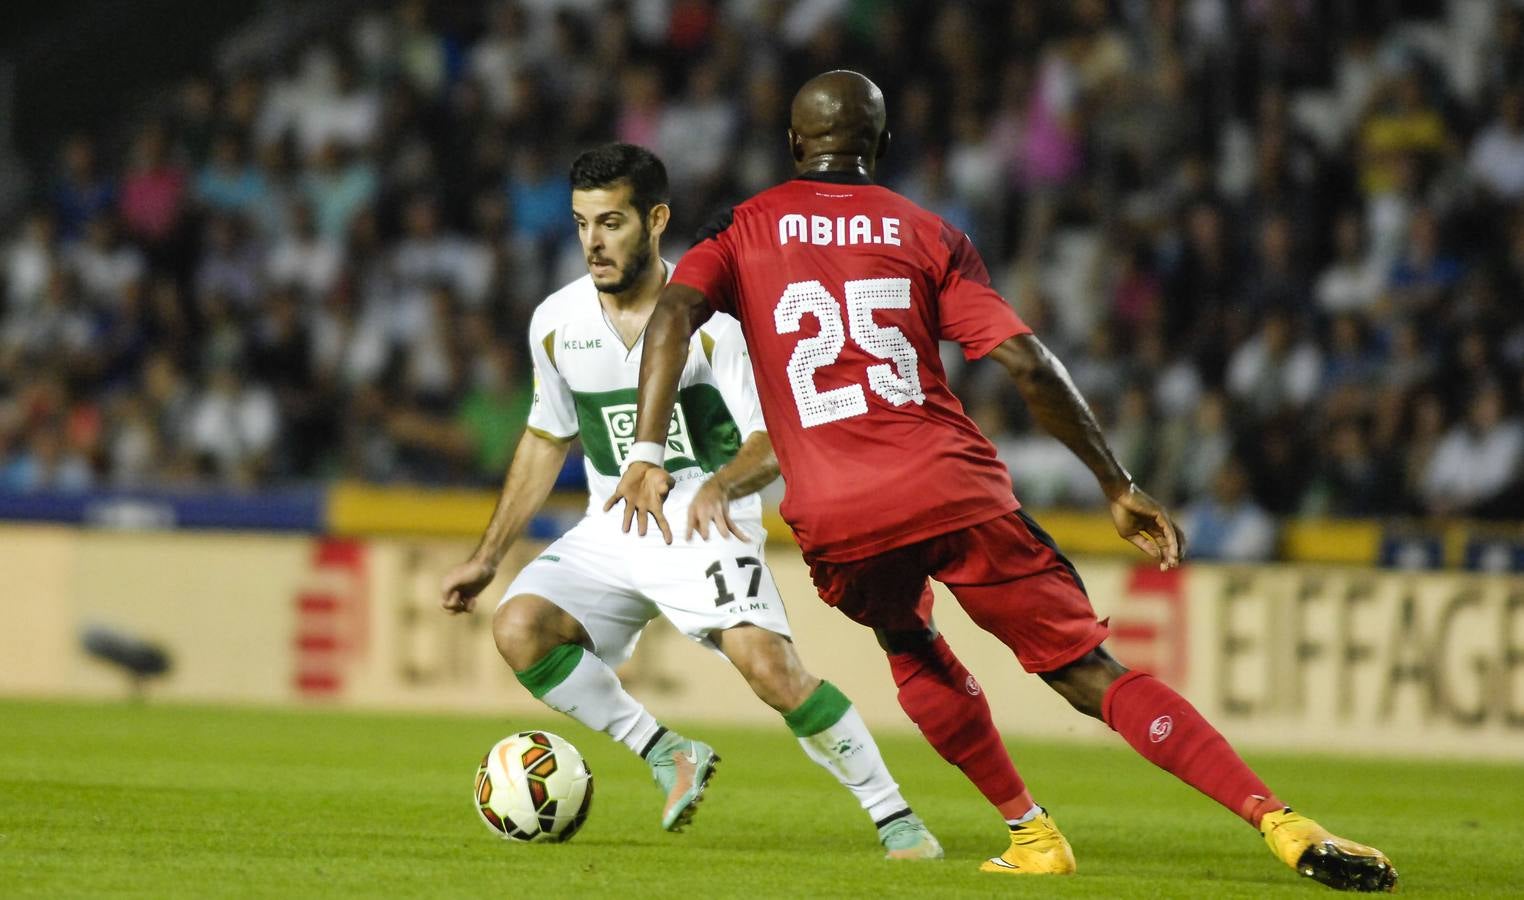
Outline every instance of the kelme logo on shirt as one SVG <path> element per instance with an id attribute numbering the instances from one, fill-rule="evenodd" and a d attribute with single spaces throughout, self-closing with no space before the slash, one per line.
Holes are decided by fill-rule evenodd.
<path id="1" fill-rule="evenodd" d="M 629 451 L 635 441 L 636 412 L 637 408 L 634 404 L 617 404 L 603 407 L 602 413 L 611 441 L 617 467 L 622 470 L 628 459 Z M 697 458 L 681 404 L 675 406 L 667 439 L 667 456 L 691 459 Z"/>

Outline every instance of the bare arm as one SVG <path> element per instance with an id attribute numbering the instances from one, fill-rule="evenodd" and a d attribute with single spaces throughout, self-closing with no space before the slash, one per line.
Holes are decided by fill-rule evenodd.
<path id="1" fill-rule="evenodd" d="M 735 500 L 757 492 L 771 484 L 780 474 L 779 465 L 770 438 L 766 432 L 755 432 L 747 438 L 731 461 L 716 472 L 712 480 L 719 483 L 727 500 Z"/>
<path id="2" fill-rule="evenodd" d="M 1159 561 L 1162 570 L 1178 566 L 1185 539 L 1165 509 L 1134 484 L 1130 475 L 1115 458 L 1091 410 L 1074 385 L 1062 363 L 1032 334 L 1014 336 L 1000 344 L 989 354 L 1007 370 L 1039 425 L 1067 446 L 1092 471 L 1109 502 L 1113 520 L 1121 536 Z"/>
<path id="3" fill-rule="evenodd" d="M 1091 410 L 1074 385 L 1062 363 L 1032 334 L 1011 337 L 996 347 L 989 355 L 1007 370 L 1039 425 L 1070 449 L 1092 472 L 1109 500 L 1133 486 L 1131 477 L 1114 457 Z"/>
<path id="4" fill-rule="evenodd" d="M 476 595 L 490 583 L 504 554 L 523 533 L 548 496 L 565 462 L 570 441 L 561 440 L 530 430 L 525 432 L 516 450 L 495 509 L 480 543 L 470 559 L 447 574 L 442 585 L 442 607 L 452 612 L 469 612 L 474 606 Z"/>
<path id="5" fill-rule="evenodd" d="M 496 566 L 513 542 L 517 540 L 548 497 L 564 465 L 570 446 L 569 440 L 560 440 L 535 431 L 526 431 L 517 447 L 497 505 L 484 535 L 473 557 Z"/>
<path id="6" fill-rule="evenodd" d="M 687 358 L 689 343 L 694 332 L 708 316 L 707 302 L 701 292 L 682 284 L 669 284 L 664 289 L 645 330 L 637 406 L 637 442 L 665 445 L 680 377 Z M 607 512 L 623 500 L 625 504 L 623 527 L 628 532 L 632 520 L 637 521 L 639 534 L 645 535 L 647 513 L 653 517 L 667 542 L 671 544 L 671 532 L 662 511 L 662 503 L 671 485 L 671 476 L 658 464 L 637 461 L 629 464 L 620 482 L 604 507 Z"/>
<path id="7" fill-rule="evenodd" d="M 729 502 L 760 491 L 779 476 L 779 467 L 769 436 L 764 432 L 755 432 L 747 438 L 733 459 L 702 485 L 690 505 L 686 536 L 690 541 L 695 531 L 707 542 L 711 523 L 720 536 L 728 534 L 743 541 L 752 539 L 736 526 L 729 517 Z"/>
<path id="8" fill-rule="evenodd" d="M 692 335 L 707 316 L 707 304 L 702 293 L 686 285 L 670 284 L 664 288 L 646 328 L 639 380 L 636 440 L 662 443 L 666 440 L 680 377 L 685 364 Z"/>

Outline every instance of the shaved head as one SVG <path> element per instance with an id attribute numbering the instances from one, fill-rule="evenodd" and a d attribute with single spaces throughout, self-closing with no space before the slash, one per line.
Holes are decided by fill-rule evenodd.
<path id="1" fill-rule="evenodd" d="M 792 103 L 789 139 L 793 155 L 800 169 L 855 162 L 870 173 L 876 160 L 887 146 L 886 113 L 882 92 L 872 81 L 859 73 L 847 70 L 834 70 L 814 77 L 799 89 Z"/>

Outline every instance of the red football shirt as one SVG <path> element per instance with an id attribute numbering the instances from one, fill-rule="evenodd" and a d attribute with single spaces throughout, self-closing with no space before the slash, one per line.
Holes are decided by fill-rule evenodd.
<path id="1" fill-rule="evenodd" d="M 781 509 L 806 554 L 829 561 L 852 561 L 991 519 L 1018 508 L 1007 470 L 949 388 L 938 353 L 938 340 L 958 341 L 969 359 L 980 358 L 1009 337 L 1031 331 L 991 286 L 986 268 L 966 235 L 903 197 L 858 176 L 830 173 L 799 178 L 765 191 L 732 210 L 730 223 L 683 255 L 671 280 L 700 290 L 712 308 L 738 317 L 750 351 L 760 402 L 787 487 Z"/>

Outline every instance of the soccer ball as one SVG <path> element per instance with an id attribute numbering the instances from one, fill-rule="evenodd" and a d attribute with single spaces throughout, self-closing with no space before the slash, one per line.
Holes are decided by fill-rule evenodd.
<path id="1" fill-rule="evenodd" d="M 569 741 L 545 731 L 526 731 L 501 740 L 484 757 L 476 773 L 474 800 L 481 818 L 501 838 L 523 842 L 540 841 L 559 842 L 569 840 L 585 823 L 593 797 L 593 780 L 584 758 Z"/>

